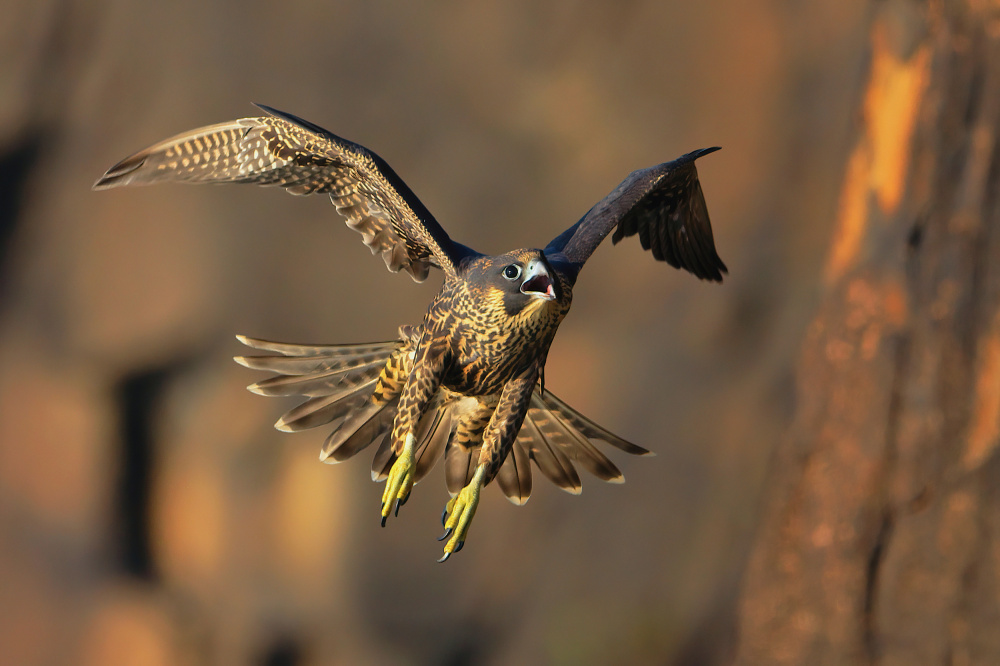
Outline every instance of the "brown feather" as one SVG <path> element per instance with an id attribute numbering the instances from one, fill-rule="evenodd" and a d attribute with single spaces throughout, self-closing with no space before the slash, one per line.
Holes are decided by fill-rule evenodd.
<path id="1" fill-rule="evenodd" d="M 478 459 L 481 447 L 477 446 L 469 447 L 453 443 L 446 448 L 445 457 L 445 466 L 446 486 L 450 495 L 455 496 L 471 479 L 475 471 L 474 457 Z"/>
<path id="2" fill-rule="evenodd" d="M 193 183 L 240 183 L 282 187 L 294 195 L 327 193 L 352 230 L 360 232 L 373 253 L 381 253 L 390 271 L 406 270 L 417 282 L 425 279 L 432 264 L 454 277 L 457 262 L 467 251 L 454 243 L 412 191 L 378 155 L 296 116 L 262 106 L 268 115 L 222 123 L 182 133 L 129 156 L 108 170 L 92 187 L 97 190 L 170 181 Z"/>
<path id="3" fill-rule="evenodd" d="M 395 411 L 395 404 L 377 403 L 371 400 L 347 417 L 343 423 L 328 436 L 321 451 L 320 460 L 329 463 L 338 463 L 350 458 L 387 434 L 391 429 Z"/>
<path id="4" fill-rule="evenodd" d="M 532 480 L 530 464 L 530 455 L 527 449 L 515 443 L 497 475 L 496 480 L 504 495 L 515 505 L 522 505 L 529 500 L 532 488 Z"/>
<path id="5" fill-rule="evenodd" d="M 542 395 L 536 394 L 537 401 L 533 399 L 533 407 L 540 408 L 539 402 L 546 408 L 556 413 L 570 425 L 588 438 L 602 441 L 633 455 L 645 456 L 654 454 L 648 450 L 625 440 L 607 430 L 568 405 L 551 392 L 547 391 Z"/>
<path id="6" fill-rule="evenodd" d="M 372 462 L 371 469 L 371 477 L 373 482 L 382 482 L 387 478 L 391 467 L 397 458 L 394 452 L 390 436 L 386 436 L 380 443 Z"/>
<path id="7" fill-rule="evenodd" d="M 267 396 L 287 396 L 298 395 L 311 397 L 330 395 L 336 392 L 376 380 L 385 366 L 386 358 L 382 355 L 373 362 L 363 363 L 356 365 L 346 365 L 335 362 L 330 364 L 335 366 L 328 370 L 321 369 L 304 375 L 283 375 L 271 378 L 252 384 L 248 388 L 251 392 Z"/>
<path id="8" fill-rule="evenodd" d="M 537 409 L 529 410 L 529 417 L 550 444 L 565 453 L 567 457 L 579 463 L 593 475 L 605 481 L 619 483 L 624 482 L 624 477 L 615 465 L 589 442 L 585 437 L 563 421 L 553 412 Z"/>
<path id="9" fill-rule="evenodd" d="M 526 434 L 526 444 L 530 457 L 538 467 L 542 474 L 560 488 L 572 494 L 579 494 L 582 490 L 582 484 L 580 478 L 569 459 L 556 447 L 552 446 L 541 431 L 535 424 L 529 415 L 522 426 L 521 432 Z"/>
<path id="10" fill-rule="evenodd" d="M 287 432 L 292 432 L 304 430 L 331 423 L 345 418 L 354 410 L 362 407 L 371 395 L 376 383 L 374 379 L 365 383 L 349 387 L 342 391 L 310 399 L 285 413 L 275 424 L 275 428 Z"/>
<path id="11" fill-rule="evenodd" d="M 419 444 L 415 454 L 414 483 L 420 481 L 433 467 L 444 452 L 452 432 L 452 417 L 449 407 L 440 407 L 435 410 L 431 410 L 425 413 L 418 428 L 418 438 Z"/>

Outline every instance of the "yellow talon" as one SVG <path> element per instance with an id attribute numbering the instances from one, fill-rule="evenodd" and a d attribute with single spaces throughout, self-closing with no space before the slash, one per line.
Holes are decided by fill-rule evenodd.
<path id="1" fill-rule="evenodd" d="M 445 562 L 451 554 L 461 550 L 465 542 L 469 527 L 477 509 L 486 470 L 486 466 L 482 464 L 478 466 L 471 482 L 454 497 L 449 500 L 445 510 L 446 518 L 444 522 L 445 533 L 441 540 L 451 537 L 444 548 L 444 555 L 438 562 Z"/>
<path id="2" fill-rule="evenodd" d="M 413 484 L 414 454 L 416 445 L 415 438 L 412 434 L 406 434 L 403 450 L 390 469 L 382 499 L 381 517 L 381 524 L 384 528 L 388 516 L 395 505 L 395 512 L 398 516 L 398 509 L 408 500 Z"/>

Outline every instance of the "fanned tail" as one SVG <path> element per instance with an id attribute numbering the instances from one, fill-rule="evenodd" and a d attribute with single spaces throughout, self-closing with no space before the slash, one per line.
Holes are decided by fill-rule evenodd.
<path id="1" fill-rule="evenodd" d="M 237 356 L 234 360 L 248 368 L 276 372 L 277 376 L 249 385 L 248 390 L 261 395 L 270 396 L 302 395 L 308 399 L 287 412 L 276 422 L 275 427 L 284 431 L 297 431 L 334 423 L 334 429 L 325 442 L 320 457 L 325 462 L 334 463 L 346 460 L 375 442 L 385 439 L 392 426 L 399 394 L 411 363 L 410 354 L 418 336 L 411 327 L 401 327 L 399 340 L 361 344 L 329 345 L 304 345 L 275 342 L 239 336 L 240 341 L 252 349 L 278 353 L 264 356 Z"/>
<path id="2" fill-rule="evenodd" d="M 612 483 L 624 483 L 624 477 L 616 465 L 597 448 L 591 440 L 603 442 L 634 455 L 653 455 L 650 451 L 622 439 L 587 418 L 548 391 L 542 394 L 536 389 L 516 440 L 496 477 L 497 482 L 505 496 L 514 504 L 521 505 L 529 499 L 532 488 L 531 461 L 543 475 L 560 488 L 569 493 L 578 494 L 582 491 L 582 483 L 574 462 L 599 479 Z M 455 442 L 449 444 L 445 454 L 446 478 L 449 491 L 453 496 L 470 481 L 475 470 L 480 451 L 479 440 L 473 436 L 467 444 Z"/>
<path id="3" fill-rule="evenodd" d="M 238 336 L 239 341 L 251 348 L 275 354 L 234 357 L 237 362 L 248 368 L 273 372 L 277 375 L 250 385 L 247 389 L 264 396 L 304 396 L 306 400 L 283 415 L 274 426 L 282 431 L 296 431 L 332 424 L 333 430 L 325 441 L 320 457 L 326 463 L 342 462 L 377 442 L 371 468 L 373 481 L 384 481 L 396 458 L 390 438 L 401 390 L 411 369 L 412 354 L 420 338 L 420 328 L 401 327 L 399 340 L 372 343 L 339 345 L 304 345 L 274 342 Z M 633 455 L 653 455 L 647 450 L 621 438 L 587 418 L 547 390 L 543 395 L 536 389 L 512 450 L 496 475 L 497 484 L 512 503 L 520 505 L 529 499 L 532 488 L 531 462 L 556 486 L 572 494 L 580 494 L 583 485 L 574 462 L 596 477 L 613 484 L 625 481 L 618 467 L 593 444 L 597 440 Z M 482 431 L 491 416 L 493 405 L 442 390 L 434 397 L 417 426 L 414 478 L 418 482 L 431 470 L 438 459 L 445 458 L 446 483 L 453 496 L 472 480 L 481 450 Z"/>

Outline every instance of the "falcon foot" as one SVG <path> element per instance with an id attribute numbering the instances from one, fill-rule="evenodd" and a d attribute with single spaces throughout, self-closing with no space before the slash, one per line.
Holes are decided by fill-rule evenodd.
<path id="1" fill-rule="evenodd" d="M 486 465 L 479 465 L 471 482 L 454 497 L 450 499 L 444 511 L 443 518 L 445 533 L 439 540 L 444 540 L 450 538 L 444 548 L 444 555 L 438 562 L 445 562 L 451 554 L 460 551 L 464 544 L 469 527 L 477 509 L 486 469 Z"/>
<path id="2" fill-rule="evenodd" d="M 391 511 L 397 516 L 400 507 L 404 505 L 409 498 L 413 483 L 415 439 L 412 434 L 407 434 L 404 443 L 403 451 L 394 463 L 390 469 L 382 499 L 381 516 L 381 524 L 384 528 L 388 516 Z"/>

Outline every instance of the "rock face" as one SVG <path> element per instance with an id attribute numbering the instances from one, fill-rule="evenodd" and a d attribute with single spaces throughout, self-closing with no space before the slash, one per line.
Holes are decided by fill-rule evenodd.
<path id="1" fill-rule="evenodd" d="M 885 3 L 879 6 L 870 34 L 869 78 L 863 99 L 861 127 L 846 169 L 839 215 L 827 266 L 827 295 L 806 336 L 798 371 L 798 409 L 793 429 L 778 450 L 742 599 L 740 663 L 754 664 L 855 663 L 995 663 L 1000 661 L 1000 569 L 996 566 L 1000 544 L 1000 455 L 1000 207 L 1000 140 L 997 123 L 1000 101 L 1000 38 L 984 5 L 946 3 Z"/>
<path id="2" fill-rule="evenodd" d="M 0 437 L 0 664 L 373 663 L 717 663 L 734 650 L 735 604 L 767 463 L 790 415 L 794 364 L 820 288 L 864 59 L 864 8 L 816 0 L 778 8 L 738 2 L 575 5 L 506 2 L 420 9 L 415 3 L 242 3 L 239 10 L 212 3 L 19 2 L 0 25 Z M 654 460 L 617 460 L 629 482 L 617 488 L 588 483 L 579 498 L 538 487 L 526 507 L 514 508 L 489 489 L 480 507 L 475 542 L 446 567 L 436 565 L 438 517 L 446 499 L 439 477 L 419 486 L 398 522 L 378 528 L 379 487 L 371 485 L 364 462 L 325 467 L 314 459 L 322 433 L 287 436 L 269 427 L 286 406 L 242 390 L 259 377 L 232 363 L 236 333 L 297 342 L 358 342 L 391 338 L 400 324 L 417 322 L 436 287 L 386 272 L 323 200 L 258 189 L 161 187 L 93 193 L 89 186 L 112 163 L 137 149 L 185 129 L 253 114 L 252 100 L 287 109 L 374 149 L 387 159 L 455 238 L 489 251 L 546 243 L 631 172 L 702 146 L 724 146 L 700 171 L 721 252 L 732 272 L 724 287 L 706 285 L 649 260 L 634 242 L 600 248 L 577 285 L 574 309 L 550 352 L 546 386 L 611 430 L 658 452 Z M 864 267 L 849 242 L 838 278 L 828 278 L 861 313 L 835 340 L 810 328 L 808 347 L 893 366 L 884 356 L 914 315 L 910 283 Z M 978 406 L 960 460 L 972 470 L 991 469 L 991 370 L 998 354 L 975 329 L 959 336 Z M 962 519 L 934 538 L 961 550 L 984 499 L 970 488 L 956 499 L 925 495 Z M 941 312 L 962 311 L 967 282 L 935 287 Z M 852 454 L 870 487 L 887 487 L 861 439 Z M 820 542 L 842 543 L 841 518 L 830 516 L 809 526 Z M 869 545 L 879 543 L 885 516 L 877 511 L 864 525 Z M 881 552 L 886 565 L 905 557 L 891 546 Z M 969 279 L 986 289 L 988 273 L 977 267 Z M 905 195 L 884 185 L 886 206 Z M 888 532 L 901 535 L 898 513 L 890 514 Z M 892 175 L 897 160 L 869 167 Z M 937 237 L 928 222 L 922 248 Z"/>

